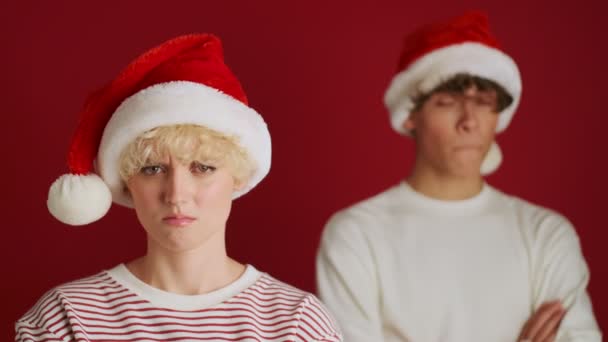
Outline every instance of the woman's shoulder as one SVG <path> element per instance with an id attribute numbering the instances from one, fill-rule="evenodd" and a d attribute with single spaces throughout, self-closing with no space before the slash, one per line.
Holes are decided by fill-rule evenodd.
<path id="1" fill-rule="evenodd" d="M 93 307 L 95 302 L 100 302 L 107 301 L 109 297 L 120 295 L 125 290 L 111 278 L 107 271 L 102 271 L 96 274 L 68 282 L 54 287 L 42 295 L 38 300 L 16 323 L 17 337 L 22 336 L 28 336 L 44 334 L 61 334 L 61 327 L 65 325 L 63 321 L 68 317 L 70 312 L 73 312 L 84 306 L 89 306 Z M 51 332 L 50 326 L 54 327 Z"/>
<path id="2" fill-rule="evenodd" d="M 247 302 L 258 310 L 263 313 L 276 312 L 281 312 L 286 315 L 296 322 L 298 334 L 308 337 L 303 340 L 341 341 L 341 334 L 337 324 L 333 316 L 315 295 L 279 280 L 266 273 L 262 273 L 256 282 L 243 292 L 233 298 L 233 300 Z"/>

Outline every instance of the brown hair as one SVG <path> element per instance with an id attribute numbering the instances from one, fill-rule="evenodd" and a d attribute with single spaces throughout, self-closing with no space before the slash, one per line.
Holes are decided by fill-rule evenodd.
<path id="1" fill-rule="evenodd" d="M 464 73 L 460 73 L 455 75 L 442 83 L 426 94 L 422 94 L 414 98 L 413 101 L 415 105 L 413 112 L 419 111 L 429 97 L 435 93 L 440 92 L 462 93 L 474 85 L 479 91 L 495 91 L 497 96 L 497 103 L 496 110 L 499 114 L 513 102 L 513 98 L 500 84 L 488 79 Z"/>

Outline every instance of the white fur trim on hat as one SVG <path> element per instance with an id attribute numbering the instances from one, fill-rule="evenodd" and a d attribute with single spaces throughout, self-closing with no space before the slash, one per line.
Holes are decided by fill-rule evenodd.
<path id="1" fill-rule="evenodd" d="M 51 214 L 60 221 L 67 224 L 76 226 L 83 225 L 96 221 L 105 215 L 111 206 L 112 202 L 112 196 L 108 187 L 100 177 L 94 174 L 84 175 L 64 174 L 55 181 L 50 187 L 47 202 L 47 206 Z"/>
<path id="2" fill-rule="evenodd" d="M 188 81 L 173 81 L 154 85 L 140 91 L 126 99 L 116 110 L 104 130 L 97 157 L 97 165 L 99 173 L 110 189 L 114 202 L 129 207 L 133 206 L 130 198 L 126 195 L 119 171 L 120 156 L 123 150 L 142 133 L 156 127 L 177 124 L 191 124 L 200 125 L 227 135 L 237 137 L 240 144 L 256 164 L 256 169 L 246 186 L 234 193 L 232 198 L 236 198 L 248 192 L 264 178 L 269 171 L 271 162 L 271 139 L 265 122 L 257 112 L 234 98 L 211 87 Z"/>
<path id="3" fill-rule="evenodd" d="M 482 175 L 488 175 L 492 173 L 497 170 L 501 163 L 503 158 L 501 150 L 497 143 L 493 141 L 480 167 L 480 171 Z"/>
<path id="4" fill-rule="evenodd" d="M 501 85 L 513 97 L 513 101 L 499 116 L 496 132 L 501 132 L 508 126 L 519 103 L 522 89 L 521 79 L 518 67 L 510 57 L 499 50 L 479 43 L 467 42 L 437 49 L 423 56 L 398 74 L 394 76 L 384 96 L 384 102 L 390 113 L 392 127 L 401 134 L 410 135 L 403 126 L 414 107 L 413 99 L 432 90 L 446 80 L 459 73 L 466 73 L 491 80 Z"/>

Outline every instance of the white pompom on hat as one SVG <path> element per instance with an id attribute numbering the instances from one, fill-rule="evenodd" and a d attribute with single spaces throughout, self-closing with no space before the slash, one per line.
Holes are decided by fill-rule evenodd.
<path id="1" fill-rule="evenodd" d="M 406 36 L 397 72 L 392 79 L 384 97 L 384 102 L 389 112 L 393 129 L 403 135 L 411 135 L 404 127 L 404 123 L 408 118 L 415 106 L 414 99 L 419 95 L 429 93 L 443 82 L 458 74 L 468 74 L 491 80 L 502 86 L 513 97 L 513 102 L 499 114 L 496 132 L 502 132 L 507 128 L 520 102 L 522 87 L 520 72 L 514 60 L 502 51 L 497 40 L 490 30 L 487 15 L 477 11 L 470 11 L 461 16 L 423 27 Z M 488 174 L 497 169 L 502 160 L 502 154 L 495 141 L 487 154 L 481 168 L 482 174 Z"/>
<path id="2" fill-rule="evenodd" d="M 268 174 L 271 163 L 271 140 L 265 121 L 248 103 L 247 97 L 238 80 L 224 62 L 221 41 L 212 34 L 191 34 L 172 39 L 146 52 L 134 60 L 110 83 L 89 97 L 81 113 L 79 123 L 71 143 L 68 158 L 69 174 L 62 175 L 50 187 L 47 204 L 50 213 L 60 221 L 72 225 L 83 225 L 96 221 L 105 215 L 113 202 L 132 208 L 132 202 L 123 190 L 124 186 L 119 173 L 119 158 L 124 148 L 142 133 L 159 126 L 181 124 L 193 124 L 203 126 L 237 138 L 239 143 L 256 165 L 256 170 L 245 186 L 233 194 L 234 199 L 251 190 Z"/>

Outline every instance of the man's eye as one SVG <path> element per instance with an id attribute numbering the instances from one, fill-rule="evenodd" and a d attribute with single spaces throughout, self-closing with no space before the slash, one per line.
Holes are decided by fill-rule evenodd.
<path id="1" fill-rule="evenodd" d="M 476 103 L 479 105 L 489 106 L 494 105 L 494 102 L 492 98 L 490 98 L 480 97 L 476 99 Z"/>
<path id="2" fill-rule="evenodd" d="M 441 95 L 436 98 L 436 104 L 441 106 L 450 105 L 454 104 L 455 102 L 456 101 L 454 96 L 446 95 Z"/>
<path id="3" fill-rule="evenodd" d="M 149 165 L 151 166 L 146 166 L 141 168 L 140 172 L 145 175 L 155 175 L 164 171 L 163 167 L 159 165 Z"/>
<path id="4" fill-rule="evenodd" d="M 191 169 L 192 167 L 193 171 L 203 173 L 209 173 L 215 171 L 216 169 L 215 167 L 197 162 L 193 162 Z"/>

